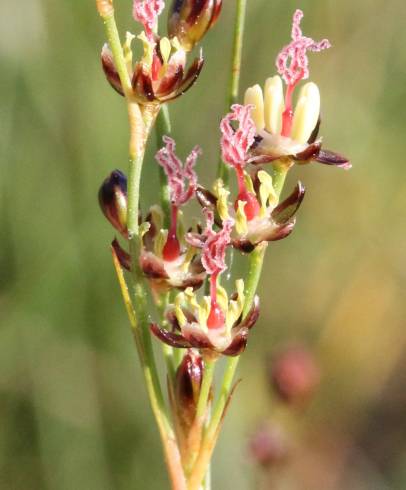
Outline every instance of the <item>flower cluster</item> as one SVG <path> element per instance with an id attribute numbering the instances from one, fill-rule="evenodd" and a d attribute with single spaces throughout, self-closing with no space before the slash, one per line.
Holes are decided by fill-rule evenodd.
<path id="1" fill-rule="evenodd" d="M 292 40 L 278 55 L 276 64 L 279 74 L 267 80 L 264 91 L 257 85 L 246 90 L 244 105 L 234 104 L 220 123 L 220 145 L 223 162 L 235 173 L 236 194 L 220 178 L 216 180 L 211 191 L 199 185 L 195 168 L 201 149 L 195 146 L 183 163 L 176 153 L 176 143 L 171 137 L 163 136 L 164 145 L 154 157 L 166 174 L 170 199 L 170 213 L 166 217 L 160 206 L 154 205 L 140 222 L 141 245 L 138 260 L 139 268 L 148 280 L 155 297 L 172 290 L 161 325 L 153 322 L 151 329 L 155 336 L 174 348 L 199 349 L 203 354 L 237 356 L 245 349 L 249 331 L 259 317 L 259 299 L 255 296 L 249 304 L 243 280 L 237 279 L 235 293 L 229 296 L 221 284 L 221 276 L 227 269 L 227 250 L 231 247 L 250 254 L 263 242 L 272 242 L 287 237 L 294 229 L 297 214 L 305 194 L 304 185 L 299 181 L 287 197 L 280 199 L 281 188 L 277 184 L 277 173 L 282 168 L 285 174 L 294 162 L 303 163 L 313 160 L 345 168 L 349 167 L 348 159 L 321 149 L 321 140 L 316 138 L 320 120 L 320 94 L 317 85 L 311 82 L 302 87 L 294 112 L 292 108 L 293 92 L 299 82 L 309 76 L 307 51 L 319 52 L 331 46 L 327 39 L 317 42 L 303 35 L 300 25 L 303 13 L 298 9 L 293 16 Z M 135 67 L 133 78 L 134 95 L 139 101 L 168 100 L 168 86 L 173 95 L 182 84 L 183 71 L 174 60 L 183 58 L 214 22 L 221 8 L 221 1 L 209 0 L 202 2 L 175 0 L 171 6 L 169 26 L 170 39 L 156 36 L 157 19 L 163 8 L 162 0 L 136 0 L 134 4 L 134 18 L 145 26 L 141 37 L 145 47 L 144 59 Z M 104 213 L 123 238 L 127 239 L 126 218 L 126 178 L 120 171 L 114 171 L 100 189 L 99 199 Z M 202 207 L 206 226 L 197 223 L 192 227 L 185 227 L 183 208 L 195 196 Z M 129 253 L 115 240 L 112 244 L 121 266 L 129 270 L 132 266 Z M 270 173 L 259 165 L 272 162 L 275 173 Z M 109 81 L 119 89 L 119 81 L 116 75 Z M 199 292 L 204 283 L 209 294 Z M 286 93 L 284 97 L 282 78 L 286 84 Z"/>
<path id="2" fill-rule="evenodd" d="M 232 356 L 239 355 L 245 348 L 247 343 L 249 330 L 255 323 L 259 315 L 259 298 L 255 298 L 253 306 L 247 316 L 243 319 L 242 314 L 245 304 L 244 283 L 241 279 L 236 282 L 237 292 L 229 299 L 226 290 L 220 286 L 219 277 L 227 268 L 225 260 L 226 250 L 231 241 L 230 236 L 234 223 L 230 218 L 222 223 L 222 227 L 217 233 L 213 229 L 215 223 L 212 211 L 206 211 L 207 224 L 203 233 L 199 235 L 190 233 L 187 238 L 188 242 L 193 246 L 201 250 L 202 263 L 207 273 L 210 277 L 210 296 L 205 296 L 199 301 L 191 288 L 186 289 L 183 293 L 178 294 L 174 305 L 167 310 L 167 321 L 171 326 L 173 330 L 166 330 L 153 323 L 152 331 L 159 339 L 174 347 L 187 348 L 192 347 Z"/>
<path id="3" fill-rule="evenodd" d="M 131 97 L 140 104 L 159 104 L 173 100 L 186 92 L 196 81 L 203 66 L 204 60 L 201 53 L 192 63 L 188 69 L 186 67 L 188 51 L 199 41 L 214 23 L 221 10 L 222 0 L 201 2 L 186 0 L 174 0 L 169 16 L 169 37 L 160 37 L 157 33 L 158 19 L 164 8 L 164 0 L 134 0 L 133 9 L 133 16 L 136 21 L 142 24 L 144 30 L 137 38 L 142 42 L 144 52 L 141 60 L 134 64 L 131 45 L 135 36 L 128 33 L 123 48 L 126 60 L 128 74 L 131 80 L 132 94 L 125 94 Z M 105 43 L 101 54 L 102 66 L 108 81 L 119 94 L 125 95 L 119 73 L 114 61 L 110 47 Z"/>
<path id="4" fill-rule="evenodd" d="M 143 44 L 143 55 L 134 64 L 132 46 L 135 36 L 128 33 L 124 44 L 120 45 L 115 24 L 113 0 L 97 0 L 98 10 L 106 24 L 109 42 L 102 49 L 102 66 L 110 84 L 127 101 L 130 118 L 130 183 L 120 170 L 113 171 L 104 181 L 99 191 L 99 202 L 103 213 L 118 233 L 112 243 L 113 260 L 141 360 L 153 411 L 159 426 L 173 488 L 202 489 L 209 462 L 233 391 L 232 380 L 237 361 L 228 360 L 220 392 L 216 396 L 213 384 L 216 362 L 221 356 L 237 357 L 246 349 L 250 332 L 260 315 L 260 302 L 256 292 L 265 252 L 269 243 L 286 238 L 293 231 L 306 191 L 300 180 L 286 196 L 281 197 L 287 175 L 292 165 L 315 161 L 344 168 L 351 167 L 347 158 L 322 148 L 322 140 L 318 136 L 320 125 L 320 93 L 316 83 L 310 82 L 303 85 L 297 97 L 295 91 L 301 81 L 309 78 L 309 52 L 320 52 L 330 47 L 329 40 L 316 41 L 304 35 L 301 28 L 302 10 L 294 12 L 290 41 L 276 58 L 277 74 L 267 80 L 263 89 L 258 85 L 248 88 L 243 101 L 233 104 L 220 123 L 221 174 L 228 179 L 218 178 L 209 190 L 199 184 L 196 169 L 203 153 L 199 146 L 193 146 L 186 158 L 180 158 L 174 139 L 169 136 L 168 112 L 161 119 L 156 131 L 163 145 L 154 156 L 160 175 L 160 204 L 154 204 L 144 213 L 141 208 L 140 177 L 149 138 L 162 105 L 182 95 L 196 80 L 204 64 L 201 51 L 187 69 L 187 60 L 192 50 L 216 21 L 222 8 L 222 0 L 173 0 L 169 7 L 168 38 L 158 35 L 159 17 L 165 9 L 165 0 L 133 0 L 133 18 L 144 28 L 137 37 Z M 271 378 L 274 390 L 285 403 L 301 405 L 309 400 L 319 380 L 317 366 L 305 351 L 296 348 L 281 354 L 272 365 Z M 284 461 L 290 450 L 278 432 L 261 430 L 252 441 L 251 452 L 263 467 Z M 152 336 L 162 343 L 167 370 L 169 418 L 151 342 Z M 251 254 L 246 282 L 231 269 L 233 253 Z M 189 205 L 195 197 L 202 209 L 201 217 L 189 220 Z M 236 33 L 243 30 L 245 2 L 240 2 L 237 18 Z M 234 293 L 226 291 L 225 272 L 235 283 Z M 235 51 L 240 54 L 239 39 L 236 35 Z"/>

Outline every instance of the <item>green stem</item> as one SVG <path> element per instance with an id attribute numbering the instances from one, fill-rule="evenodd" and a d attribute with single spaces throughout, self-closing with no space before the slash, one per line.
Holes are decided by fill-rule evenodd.
<path id="1" fill-rule="evenodd" d="M 215 370 L 216 360 L 208 359 L 205 362 L 203 379 L 201 388 L 197 407 L 196 416 L 197 420 L 203 420 L 206 415 L 207 411 L 207 407 Z"/>
<path id="2" fill-rule="evenodd" d="M 227 98 L 227 111 L 230 109 L 231 105 L 237 102 L 239 93 L 242 56 L 244 34 L 247 2 L 247 0 L 235 0 L 237 2 L 234 35 L 233 46 L 232 63 L 230 80 L 229 91 Z M 221 157 L 218 166 L 217 177 L 222 179 L 226 186 L 229 181 L 229 168 L 223 162 Z"/>
<path id="3" fill-rule="evenodd" d="M 172 383 L 174 382 L 176 374 L 176 368 L 174 360 L 174 348 L 162 342 L 162 349 L 168 373 L 169 382 Z M 167 327 L 167 322 L 165 316 L 165 312 L 169 302 L 169 293 L 161 294 L 158 304 L 158 309 L 162 326 L 165 328 Z"/>
<path id="4" fill-rule="evenodd" d="M 170 223 L 170 200 L 169 189 L 166 175 L 163 168 L 159 164 L 158 168 L 160 185 L 160 196 L 161 206 L 164 213 L 164 225 L 168 230 Z M 156 127 L 156 136 L 158 149 L 163 145 L 163 136 L 168 136 L 172 133 L 169 109 L 165 103 L 161 108 L 157 118 Z"/>
<path id="5" fill-rule="evenodd" d="M 242 59 L 243 42 L 244 36 L 246 14 L 247 0 L 237 0 L 237 5 L 235 26 L 233 48 L 232 69 L 230 83 L 230 89 L 228 101 L 228 107 L 237 102 L 239 93 L 240 79 Z"/>
<path id="6" fill-rule="evenodd" d="M 139 196 L 142 168 L 147 140 L 160 106 L 146 106 L 142 108 L 133 100 L 131 82 L 114 16 L 114 10 L 111 1 L 97 0 L 97 7 L 104 22 L 109 43 L 128 105 L 128 109 L 130 132 L 128 185 L 127 189 L 128 203 L 127 223 L 131 260 L 132 292 L 134 315 L 133 323 L 137 324 L 134 333 L 147 390 L 154 415 L 156 419 L 164 448 L 166 461 L 174 490 L 185 490 L 185 480 L 175 436 L 167 413 L 154 356 L 149 326 L 148 307 L 145 281 L 138 260 L 141 248 L 141 238 L 139 234 Z"/>
<path id="7" fill-rule="evenodd" d="M 273 186 L 278 198 L 280 198 L 286 179 L 287 174 L 289 170 L 290 166 L 285 164 L 274 164 L 273 169 Z"/>
<path id="8" fill-rule="evenodd" d="M 114 10 L 106 16 L 101 16 L 105 25 L 109 45 L 112 52 L 116 68 L 120 78 L 124 93 L 127 98 L 131 98 L 132 89 L 130 76 L 128 72 L 123 50 L 114 16 Z"/>
<path id="9" fill-rule="evenodd" d="M 230 357 L 227 361 L 219 396 L 214 408 L 210 423 L 204 435 L 200 451 L 196 461 L 195 466 L 189 481 L 189 490 L 194 490 L 198 488 L 198 482 L 203 478 L 211 458 L 215 445 L 226 406 L 232 391 L 235 373 L 239 362 L 239 357 Z M 243 316 L 247 315 L 252 305 L 258 286 L 262 271 L 265 254 L 267 247 L 267 243 L 263 242 L 250 254 L 249 261 L 249 268 L 245 286 L 245 294 L 246 298 L 243 312 Z M 274 186 L 278 197 L 280 197 L 289 167 L 283 165 L 275 167 L 274 178 Z"/>

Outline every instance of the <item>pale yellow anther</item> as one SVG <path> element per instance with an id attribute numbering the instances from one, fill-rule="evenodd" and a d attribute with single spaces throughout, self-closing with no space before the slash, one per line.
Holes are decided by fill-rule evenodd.
<path id="1" fill-rule="evenodd" d="M 199 307 L 198 314 L 199 325 L 203 330 L 207 331 L 207 321 L 211 311 L 211 300 L 209 296 L 204 296 Z"/>
<path id="2" fill-rule="evenodd" d="M 171 41 L 172 47 L 173 47 L 175 51 L 177 51 L 181 49 L 183 49 L 180 43 L 179 42 L 178 38 L 176 36 L 172 38 L 171 37 L 170 43 Z"/>
<path id="3" fill-rule="evenodd" d="M 284 101 L 283 86 L 281 78 L 277 76 L 266 79 L 264 90 L 265 122 L 265 127 L 267 131 L 273 134 L 280 134 L 282 123 L 282 114 L 284 110 Z"/>
<path id="4" fill-rule="evenodd" d="M 197 249 L 191 246 L 188 246 L 184 259 L 183 263 L 181 267 L 182 271 L 186 273 L 188 271 L 190 264 L 197 252 Z"/>
<path id="5" fill-rule="evenodd" d="M 133 56 L 132 47 L 131 49 L 132 42 L 135 37 L 136 36 L 129 32 L 126 32 L 126 40 L 124 44 L 123 45 L 123 51 L 125 60 L 129 74 L 131 75 L 133 70 L 132 62 L 133 60 Z"/>
<path id="6" fill-rule="evenodd" d="M 148 39 L 144 31 L 143 31 L 136 37 L 143 43 L 143 47 L 144 51 L 142 60 L 145 65 L 150 66 L 152 65 L 154 47 L 150 41 Z"/>
<path id="7" fill-rule="evenodd" d="M 277 204 L 278 198 L 273 186 L 273 181 L 271 176 L 265 171 L 262 170 L 258 172 L 258 178 L 261 183 L 259 192 L 260 196 L 261 208 L 261 217 L 265 216 L 267 211 L 268 203 L 272 206 L 274 206 Z"/>
<path id="8" fill-rule="evenodd" d="M 262 89 L 259 85 L 255 85 L 255 86 L 248 88 L 245 93 L 244 104 L 246 105 L 250 104 L 254 106 L 251 113 L 252 118 L 255 124 L 258 131 L 262 130 L 265 126 L 264 115 L 264 102 Z"/>
<path id="9" fill-rule="evenodd" d="M 243 201 L 239 200 L 238 203 L 238 207 L 237 207 L 235 224 L 236 230 L 239 235 L 243 235 L 247 233 L 248 229 L 247 224 L 247 220 L 246 215 L 244 211 L 246 203 L 247 202 Z"/>
<path id="10" fill-rule="evenodd" d="M 183 312 L 182 307 L 183 304 L 185 299 L 185 295 L 183 293 L 179 293 L 176 297 L 174 302 L 175 308 L 175 314 L 180 326 L 182 327 L 186 325 L 187 323 L 187 319 Z"/>
<path id="11" fill-rule="evenodd" d="M 224 186 L 222 179 L 217 179 L 213 187 L 215 194 L 217 198 L 217 203 L 216 205 L 218 213 L 222 220 L 225 220 L 229 218 L 228 203 L 228 197 L 230 193 Z"/>
<path id="12" fill-rule="evenodd" d="M 217 287 L 217 301 L 222 310 L 226 312 L 228 309 L 228 296 L 227 292 L 223 287 L 218 284 Z"/>
<path id="13" fill-rule="evenodd" d="M 166 37 L 163 37 L 160 41 L 160 51 L 165 65 L 168 62 L 172 48 L 170 40 Z"/>
<path id="14" fill-rule="evenodd" d="M 301 90 L 294 114 L 291 138 L 300 143 L 306 143 L 308 140 L 317 123 L 320 112 L 320 95 L 319 90 L 316 84 L 312 82 L 308 82 Z"/>
<path id="15" fill-rule="evenodd" d="M 167 230 L 161 229 L 156 237 L 154 241 L 154 254 L 159 257 L 162 258 L 163 254 L 163 249 L 165 245 L 167 240 L 168 232 Z"/>
<path id="16" fill-rule="evenodd" d="M 143 238 L 145 234 L 149 231 L 151 226 L 149 222 L 144 222 L 140 225 L 139 229 L 139 233 L 141 238 Z"/>

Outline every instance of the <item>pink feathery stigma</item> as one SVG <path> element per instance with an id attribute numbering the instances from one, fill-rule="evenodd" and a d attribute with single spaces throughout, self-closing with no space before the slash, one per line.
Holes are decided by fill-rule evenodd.
<path id="1" fill-rule="evenodd" d="M 153 39 L 154 35 L 154 31 L 157 25 L 158 17 L 164 9 L 165 5 L 164 0 L 134 0 L 133 7 L 133 16 L 135 20 L 143 24 L 148 39 Z"/>
<path id="2" fill-rule="evenodd" d="M 220 129 L 222 133 L 221 142 L 222 158 L 228 165 L 236 167 L 241 167 L 245 166 L 247 157 L 247 152 L 254 142 L 256 132 L 256 128 L 253 120 L 251 116 L 252 105 L 245 105 L 234 104 L 231 108 L 232 111 L 223 118 L 220 124 Z M 231 123 L 234 122 L 238 123 L 238 128 L 234 129 Z"/>
<path id="3" fill-rule="evenodd" d="M 171 201 L 174 206 L 178 207 L 186 203 L 193 195 L 197 186 L 197 176 L 194 169 L 198 156 L 202 153 L 200 147 L 196 146 L 192 151 L 187 158 L 184 166 L 179 158 L 175 155 L 176 144 L 174 140 L 168 136 L 164 136 L 163 140 L 166 146 L 159 150 L 155 157 L 157 161 L 163 168 L 167 176 Z"/>
<path id="4" fill-rule="evenodd" d="M 225 261 L 226 250 L 231 240 L 230 236 L 234 225 L 234 219 L 228 219 L 223 222 L 223 227 L 217 233 L 213 230 L 214 220 L 213 212 L 209 210 L 205 210 L 205 212 L 207 223 L 204 235 L 206 238 L 202 248 L 202 264 L 208 274 L 217 276 L 226 270 L 227 268 Z"/>
<path id="5" fill-rule="evenodd" d="M 294 13 L 293 17 L 292 34 L 291 32 L 292 42 L 283 48 L 277 57 L 276 62 L 276 66 L 280 75 L 281 75 L 288 86 L 293 86 L 303 79 L 307 79 L 309 75 L 307 51 L 318 52 L 331 47 L 330 43 L 327 39 L 317 42 L 310 38 L 303 36 L 300 26 L 301 21 L 304 15 L 302 11 L 298 9 Z"/>

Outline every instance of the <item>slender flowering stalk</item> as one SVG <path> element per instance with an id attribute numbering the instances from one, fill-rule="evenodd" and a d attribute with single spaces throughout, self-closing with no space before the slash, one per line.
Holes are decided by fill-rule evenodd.
<path id="1" fill-rule="evenodd" d="M 345 168 L 350 168 L 349 161 L 340 155 L 323 149 L 317 135 L 319 129 L 320 95 L 318 87 L 312 82 L 303 85 L 294 111 L 292 107 L 292 94 L 299 82 L 309 77 L 307 51 L 318 52 L 331 46 L 327 40 L 317 42 L 303 35 L 300 25 L 304 13 L 297 9 L 293 17 L 292 40 L 277 56 L 278 75 L 268 79 L 263 91 L 259 85 L 247 89 L 243 105 L 237 102 L 246 1 L 238 0 L 233 55 L 233 72 L 230 96 L 231 108 L 220 122 L 220 142 L 222 164 L 234 171 L 238 190 L 234 193 L 228 187 L 227 179 L 217 178 L 210 191 L 199 185 L 195 166 L 202 152 L 199 146 L 194 147 L 183 163 L 176 153 L 176 141 L 169 135 L 170 125 L 166 108 L 160 113 L 163 104 L 184 94 L 196 81 L 203 66 L 202 54 L 186 70 L 186 62 L 192 48 L 199 43 L 218 19 L 223 0 L 174 0 L 169 8 L 168 37 L 161 37 L 158 31 L 158 19 L 165 7 L 164 0 L 133 0 L 133 17 L 144 28 L 137 38 L 143 43 L 143 54 L 138 61 L 133 61 L 132 42 L 135 36 L 129 33 L 122 45 L 115 21 L 113 0 L 97 0 L 96 5 L 105 23 L 108 41 L 102 51 L 102 67 L 112 88 L 125 98 L 129 115 L 130 135 L 128 176 L 116 169 L 104 181 L 99 192 L 99 202 L 102 212 L 120 236 L 112 241 L 113 261 L 132 329 L 154 415 L 158 425 L 173 490 L 200 490 L 210 488 L 209 470 L 213 452 L 235 387 L 234 378 L 240 355 L 246 350 L 250 332 L 259 318 L 260 306 L 257 290 L 267 248 L 273 241 L 285 238 L 293 231 L 305 191 L 300 181 L 284 200 L 281 195 L 288 172 L 293 164 L 314 161 Z M 156 125 L 159 144 L 165 145 L 156 152 L 157 171 L 160 175 L 160 204 L 156 203 L 145 213 L 139 212 L 143 161 L 150 135 Z M 234 293 L 227 291 L 222 284 L 223 273 L 231 270 L 231 249 L 249 254 L 247 278 L 237 277 Z M 167 367 L 168 393 L 167 402 L 164 395 L 153 350 L 151 332 L 161 343 Z M 204 212 L 188 224 L 182 208 L 196 196 Z M 217 364 L 223 358 L 228 359 L 217 392 L 213 383 Z M 277 379 L 279 392 L 287 393 L 285 371 L 294 375 L 283 364 Z M 289 396 L 298 385 L 289 379 Z M 270 173 L 261 166 L 272 162 Z M 287 85 L 285 95 L 281 78 Z M 157 308 L 151 309 L 152 298 Z"/>

